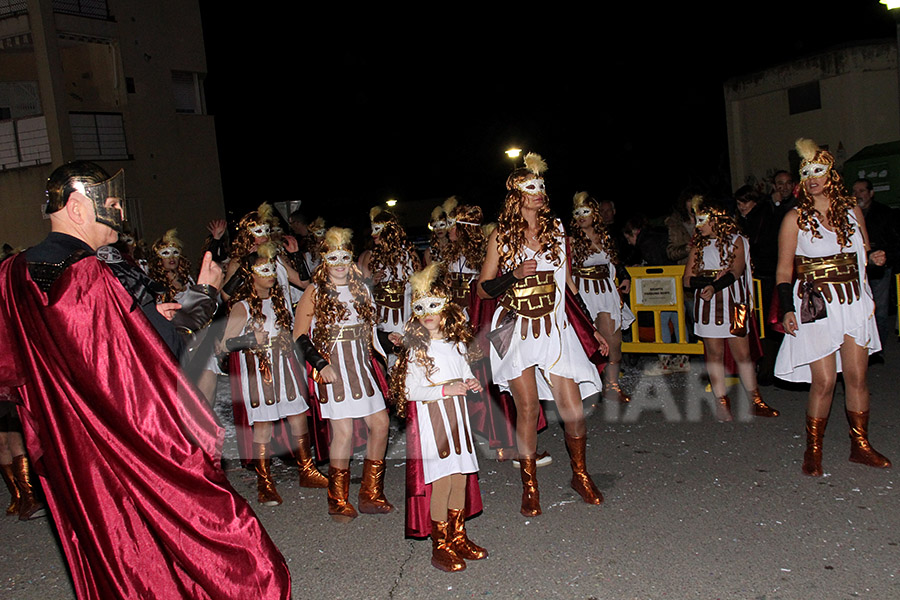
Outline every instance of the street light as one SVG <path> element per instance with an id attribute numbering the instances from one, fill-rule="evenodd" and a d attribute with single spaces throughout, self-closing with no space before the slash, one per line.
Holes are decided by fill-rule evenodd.
<path id="1" fill-rule="evenodd" d="M 509 158 L 514 160 L 519 157 L 522 151 L 520 148 L 511 148 L 507 150 L 506 149 L 505 153 Z"/>
<path id="2" fill-rule="evenodd" d="M 397 204 L 397 200 L 395 199 L 389 199 L 384 203 L 389 207 L 393 207 Z"/>

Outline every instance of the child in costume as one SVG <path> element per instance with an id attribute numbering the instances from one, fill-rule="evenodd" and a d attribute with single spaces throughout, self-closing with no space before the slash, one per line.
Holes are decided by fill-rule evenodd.
<path id="1" fill-rule="evenodd" d="M 864 217 L 854 197 L 847 195 L 833 156 L 808 139 L 799 139 L 795 145 L 801 158 L 798 206 L 785 215 L 779 235 L 779 255 L 776 273 L 776 286 L 785 337 L 776 359 L 775 376 L 785 381 L 811 382 L 806 417 L 807 446 L 802 467 L 803 474 L 821 476 L 822 443 L 833 399 L 836 374 L 842 372 L 846 395 L 845 408 L 850 428 L 851 451 L 849 461 L 884 469 L 891 466 L 891 461 L 873 449 L 868 440 L 868 427 L 870 400 L 867 382 L 868 355 L 881 350 L 881 344 L 874 316 L 874 303 L 866 275 L 867 260 L 880 267 L 887 260 L 884 251 L 870 251 Z"/>
<path id="2" fill-rule="evenodd" d="M 404 341 L 406 346 L 392 374 L 392 390 L 401 416 L 407 414 L 408 432 L 407 491 L 424 483 L 430 493 L 429 509 L 432 541 L 432 566 L 444 571 L 455 572 L 466 568 L 465 560 L 479 560 L 487 557 L 487 551 L 468 540 L 465 528 L 467 485 L 467 474 L 478 473 L 478 464 L 466 400 L 468 391 L 480 392 L 483 388 L 472 372 L 467 361 L 468 345 L 474 337 L 459 306 L 453 304 L 446 271 L 442 263 L 434 262 L 410 278 L 412 289 L 412 316 L 406 325 Z M 408 497 L 407 530 L 414 529 L 417 508 Z"/>
<path id="3" fill-rule="evenodd" d="M 298 304 L 293 335 L 313 369 L 321 416 L 331 422 L 330 463 L 328 481 L 328 510 L 334 521 L 347 522 L 357 517 L 357 511 L 348 500 L 354 419 L 364 419 L 368 430 L 366 455 L 358 500 L 359 512 L 384 515 L 394 509 L 384 495 L 385 455 L 389 430 L 389 419 L 380 383 L 384 385 L 384 376 L 373 357 L 373 349 L 383 355 L 375 331 L 376 320 L 374 304 L 360 272 L 353 262 L 351 239 L 352 230 L 332 227 L 325 234 L 322 246 L 322 262 L 313 274 L 311 283 Z"/>
<path id="4" fill-rule="evenodd" d="M 455 196 L 451 196 L 442 205 L 435 207 L 432 211 L 430 220 L 428 224 L 428 228 L 432 233 L 429 247 L 424 251 L 424 262 L 426 266 L 434 262 L 441 261 L 446 262 L 447 258 L 445 255 L 451 244 L 448 233 L 451 226 L 450 213 L 457 206 L 458 202 Z"/>
<path id="5" fill-rule="evenodd" d="M 716 399 L 716 417 L 723 422 L 733 419 L 725 379 L 725 340 L 735 360 L 741 381 L 752 403 L 751 411 L 755 416 L 774 417 L 780 414 L 766 404 L 759 393 L 754 363 L 751 359 L 748 335 L 753 307 L 752 278 L 748 240 L 742 235 L 734 218 L 720 208 L 706 203 L 701 196 L 695 196 L 691 202 L 696 219 L 696 230 L 693 236 L 683 279 L 684 286 L 694 290 L 694 333 L 704 341 L 707 369 L 711 386 Z"/>
<path id="6" fill-rule="evenodd" d="M 191 266 L 189 261 L 183 254 L 183 243 L 177 238 L 177 229 L 169 229 L 165 235 L 154 243 L 148 264 L 150 277 L 159 283 L 165 288 L 165 292 L 158 298 L 158 302 L 177 302 L 179 295 L 193 283 L 190 273 Z"/>
<path id="7" fill-rule="evenodd" d="M 619 374 L 622 355 L 621 351 L 622 329 L 629 327 L 634 322 L 634 316 L 621 299 L 620 293 L 628 294 L 631 283 L 626 271 L 622 270 L 622 284 L 617 288 L 615 284 L 618 264 L 618 253 L 614 241 L 600 215 L 599 203 L 586 192 L 578 192 L 574 197 L 573 218 L 571 224 L 570 248 L 572 255 L 572 277 L 596 327 L 609 344 L 609 360 L 603 371 L 603 397 L 625 403 L 631 399 L 619 386 Z"/>
<path id="8" fill-rule="evenodd" d="M 264 244 L 244 258 L 244 267 L 252 274 L 230 299 L 230 312 L 224 336 L 225 348 L 231 352 L 231 378 L 237 378 L 231 389 L 240 396 L 234 401 L 242 402 L 253 437 L 253 453 L 257 478 L 258 500 L 262 505 L 275 506 L 283 503 L 270 472 L 269 443 L 273 435 L 274 423 L 285 418 L 288 422 L 295 445 L 299 467 L 299 479 L 301 487 L 326 488 L 329 481 L 316 469 L 311 453 L 307 421 L 306 382 L 296 356 L 291 336 L 292 318 L 281 288 L 276 281 L 276 248 L 270 244 Z"/>

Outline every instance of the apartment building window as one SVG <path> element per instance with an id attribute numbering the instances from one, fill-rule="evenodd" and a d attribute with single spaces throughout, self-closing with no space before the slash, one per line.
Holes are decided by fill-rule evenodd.
<path id="1" fill-rule="evenodd" d="M 204 114 L 205 110 L 202 83 L 202 75 L 196 72 L 176 71 L 172 71 L 172 78 L 175 107 L 176 113 L 185 114 Z"/>
<path id="2" fill-rule="evenodd" d="M 26 167 L 41 164 L 47 164 L 51 162 L 50 147 L 44 116 L 36 116 L 0 122 L 0 170 Z"/>
<path id="3" fill-rule="evenodd" d="M 53 0 L 52 5 L 55 12 L 63 13 L 94 18 L 109 19 L 109 12 L 106 0 Z"/>
<path id="4" fill-rule="evenodd" d="M 27 13 L 27 0 L 0 0 L 0 17 L 17 15 L 18 14 L 23 14 Z"/>
<path id="5" fill-rule="evenodd" d="M 78 159 L 94 160 L 129 159 L 128 155 L 123 118 L 121 114 L 115 113 L 70 113 L 70 118 L 75 154 Z"/>

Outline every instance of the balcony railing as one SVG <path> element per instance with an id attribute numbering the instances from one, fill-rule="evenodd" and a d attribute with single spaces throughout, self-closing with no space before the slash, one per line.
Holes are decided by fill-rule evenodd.
<path id="1" fill-rule="evenodd" d="M 52 5 L 55 12 L 87 17 L 91 18 L 108 19 L 110 15 L 106 0 L 53 0 Z M 0 18 L 14 16 L 27 13 L 27 0 L 0 0 Z"/>

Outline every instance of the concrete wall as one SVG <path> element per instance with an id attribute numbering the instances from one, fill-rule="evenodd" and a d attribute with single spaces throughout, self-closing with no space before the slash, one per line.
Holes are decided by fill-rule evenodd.
<path id="1" fill-rule="evenodd" d="M 836 154 L 839 163 L 868 145 L 900 139 L 900 101 L 898 95 L 897 47 L 895 42 L 881 42 L 842 48 L 775 67 L 765 71 L 730 80 L 724 85 L 732 180 L 735 189 L 754 178 L 758 180 L 778 170 L 796 166 L 790 162 L 795 140 L 799 137 L 810 137 Z M 821 109 L 789 115 L 788 89 L 814 81 L 820 84 Z"/>

